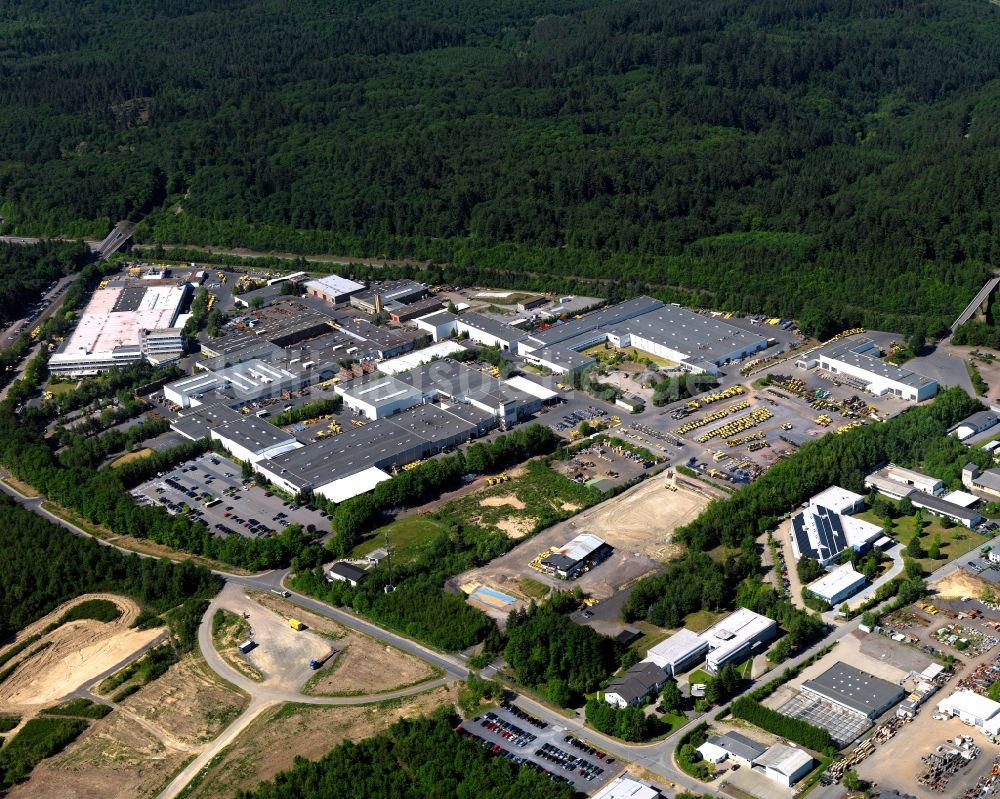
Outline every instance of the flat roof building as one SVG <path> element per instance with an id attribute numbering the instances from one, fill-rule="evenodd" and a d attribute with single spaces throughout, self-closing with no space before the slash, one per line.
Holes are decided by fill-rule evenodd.
<path id="1" fill-rule="evenodd" d="M 569 374 L 586 369 L 596 364 L 596 359 L 591 356 L 582 354 L 568 347 L 559 344 L 555 344 L 527 352 L 523 356 L 527 362 L 544 368 L 556 374 Z"/>
<path id="2" fill-rule="evenodd" d="M 302 448 L 303 444 L 281 429 L 252 415 L 247 415 L 231 421 L 226 421 L 212 426 L 210 433 L 211 438 L 218 441 L 237 459 L 255 464 L 262 460 L 275 457 L 289 451 Z"/>
<path id="3" fill-rule="evenodd" d="M 830 605 L 835 606 L 856 593 L 866 584 L 866 579 L 863 574 L 856 571 L 852 564 L 848 563 L 835 568 L 805 588 Z"/>
<path id="4" fill-rule="evenodd" d="M 768 347 L 766 339 L 720 320 L 716 317 L 696 313 L 675 305 L 667 305 L 646 295 L 598 310 L 572 321 L 533 334 L 518 344 L 519 353 L 528 358 L 570 362 L 563 354 L 563 350 L 579 351 L 606 341 L 619 348 L 630 347 L 678 363 L 685 371 L 716 373 L 718 368 L 729 362 L 744 358 Z"/>
<path id="5" fill-rule="evenodd" d="M 297 390 L 318 380 L 318 372 L 300 368 L 297 373 L 278 365 L 256 358 L 217 369 L 209 369 L 164 385 L 164 398 L 182 408 L 197 407 L 205 402 L 212 404 L 223 400 L 231 404 L 236 404 L 279 395 L 283 391 Z"/>
<path id="6" fill-rule="evenodd" d="M 430 334 L 433 340 L 437 342 L 450 337 L 457 332 L 457 316 L 445 310 L 421 316 L 413 320 L 415 326 L 419 329 Z"/>
<path id="7" fill-rule="evenodd" d="M 617 777 L 589 798 L 592 799 L 662 799 L 663 795 L 659 790 L 626 776 Z"/>
<path id="8" fill-rule="evenodd" d="M 723 665 L 742 661 L 759 648 L 761 644 L 771 641 L 777 634 L 777 625 L 774 620 L 741 607 L 703 632 L 700 637 L 708 643 L 709 649 L 706 660 L 707 671 L 715 674 Z"/>
<path id="9" fill-rule="evenodd" d="M 600 563 L 612 553 L 612 547 L 595 535 L 587 533 L 582 533 L 574 538 L 562 547 L 544 557 L 541 562 L 542 569 L 564 579 L 571 579 L 579 574 L 581 570 Z"/>
<path id="10" fill-rule="evenodd" d="M 335 275 L 331 275 L 307 281 L 304 285 L 307 294 L 334 305 L 338 305 L 348 302 L 352 296 L 364 290 L 363 284 Z"/>
<path id="11" fill-rule="evenodd" d="M 902 687 L 886 680 L 876 677 L 849 664 L 839 661 L 816 678 L 805 682 L 803 688 L 835 704 L 865 716 L 872 721 L 900 701 L 905 694 Z"/>
<path id="12" fill-rule="evenodd" d="M 361 381 L 354 381 L 347 385 L 341 384 L 336 387 L 336 392 L 343 397 L 344 404 L 353 411 L 372 420 L 388 417 L 419 404 L 424 401 L 423 393 L 393 376 L 375 375 Z"/>
<path id="13" fill-rule="evenodd" d="M 307 488 L 336 502 L 373 489 L 378 483 L 389 477 L 387 471 L 440 452 L 465 442 L 479 433 L 483 419 L 472 419 L 466 409 L 451 409 L 429 404 L 412 408 L 389 418 L 380 419 L 313 443 L 299 450 L 258 462 L 256 468 L 268 479 L 290 493 L 297 493 Z"/>
<path id="14" fill-rule="evenodd" d="M 938 385 L 935 381 L 881 359 L 881 352 L 872 340 L 867 338 L 849 337 L 826 345 L 800 359 L 799 364 L 807 369 L 816 366 L 832 375 L 846 376 L 847 381 L 877 396 L 888 394 L 915 402 L 931 399 L 938 392 Z"/>
<path id="15" fill-rule="evenodd" d="M 684 627 L 666 639 L 647 650 L 646 660 L 654 663 L 665 671 L 667 675 L 674 677 L 702 660 L 707 652 L 709 647 L 708 642 L 697 634 Z"/>
<path id="16" fill-rule="evenodd" d="M 837 486 L 831 486 L 810 499 L 809 504 L 813 506 L 826 507 L 838 514 L 849 515 L 863 510 L 865 502 L 864 496 Z"/>
<path id="17" fill-rule="evenodd" d="M 512 350 L 518 341 L 527 338 L 527 334 L 515 327 L 482 314 L 474 312 L 467 312 L 456 319 L 456 327 L 459 334 L 467 335 L 470 340 L 487 346 L 498 347 L 502 350 Z"/>
<path id="18" fill-rule="evenodd" d="M 389 313 L 390 318 L 393 322 L 400 323 L 411 321 L 424 316 L 440 311 L 444 305 L 439 297 L 431 296 L 408 305 L 401 305 L 397 308 L 392 309 Z"/>
<path id="19" fill-rule="evenodd" d="M 211 405 L 203 405 L 181 412 L 178 419 L 170 423 L 171 429 L 188 439 L 193 440 L 209 437 L 212 428 L 228 422 L 233 422 L 242 418 L 241 414 L 223 403 L 216 403 Z"/>
<path id="20" fill-rule="evenodd" d="M 901 499 L 915 489 L 928 494 L 939 495 L 944 492 L 944 484 L 941 480 L 913 470 L 891 464 L 868 475 L 865 480 L 865 487 L 874 489 L 895 499 Z"/>
<path id="21" fill-rule="evenodd" d="M 937 496 L 914 490 L 906 496 L 914 507 L 926 510 L 936 515 L 950 519 L 970 529 L 980 524 L 983 520 L 983 516 L 977 511 L 955 504 Z"/>
<path id="22" fill-rule="evenodd" d="M 430 292 L 426 285 L 407 279 L 374 283 L 366 290 L 353 294 L 350 299 L 350 305 L 370 314 L 388 312 L 400 306 L 413 303 L 427 296 Z"/>
<path id="23" fill-rule="evenodd" d="M 384 374 L 395 375 L 406 372 L 435 360 L 448 357 L 456 354 L 468 352 L 459 342 L 445 340 L 418 350 L 414 350 L 404 355 L 384 361 L 378 364 L 378 370 Z"/>
<path id="24" fill-rule="evenodd" d="M 49 358 L 49 370 L 56 374 L 86 376 L 143 360 L 154 363 L 175 359 L 184 352 L 185 339 L 178 323 L 181 308 L 189 296 L 190 287 L 186 282 L 146 280 L 111 280 L 108 285 L 97 289 L 80 315 L 73 330 L 57 352 Z"/>

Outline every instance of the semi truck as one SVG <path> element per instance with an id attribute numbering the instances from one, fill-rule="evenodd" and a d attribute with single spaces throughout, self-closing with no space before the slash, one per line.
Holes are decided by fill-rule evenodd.
<path id="1" fill-rule="evenodd" d="M 311 659 L 309 663 L 310 669 L 317 670 L 327 663 L 332 658 L 336 655 L 338 650 L 331 648 L 325 655 L 317 659 Z"/>

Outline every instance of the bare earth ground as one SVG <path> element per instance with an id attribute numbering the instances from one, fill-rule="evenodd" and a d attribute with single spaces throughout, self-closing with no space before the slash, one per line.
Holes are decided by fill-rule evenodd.
<path id="1" fill-rule="evenodd" d="M 671 542 L 674 530 L 697 516 L 709 502 L 708 496 L 682 488 L 672 492 L 666 488 L 672 479 L 664 472 L 641 483 L 618 496 L 605 501 L 564 522 L 556 524 L 487 565 L 462 574 L 452 580 L 451 584 L 464 590 L 476 585 L 486 585 L 513 596 L 518 600 L 514 605 L 501 608 L 473 603 L 494 619 L 503 622 L 510 610 L 524 605 L 531 599 L 520 590 L 520 578 L 527 577 L 552 587 L 563 589 L 576 585 L 598 599 L 606 599 L 631 582 L 660 568 L 661 563 L 677 554 L 678 548 Z M 565 582 L 533 570 L 530 565 L 535 556 L 551 547 L 560 547 L 581 532 L 593 533 L 612 545 L 615 551 L 609 559 L 571 583 Z"/>
<path id="2" fill-rule="evenodd" d="M 296 754 L 315 761 L 344 739 L 360 740 L 381 731 L 404 716 L 411 717 L 427 713 L 437 706 L 455 703 L 458 688 L 438 688 L 403 700 L 377 705 L 338 707 L 287 705 L 267 711 L 247 728 L 208 770 L 207 775 L 189 795 L 187 799 L 205 799 L 209 797 L 232 797 L 241 789 L 252 789 L 259 781 L 271 779 L 277 772 L 290 768 Z"/>
<path id="3" fill-rule="evenodd" d="M 964 596 L 978 597 L 983 588 L 992 587 L 989 583 L 957 569 L 932 586 L 937 591 L 936 595 L 943 599 L 960 598 Z"/>
<path id="4" fill-rule="evenodd" d="M 316 632 L 336 640 L 327 642 L 325 651 L 332 647 L 340 650 L 332 666 L 313 673 L 316 677 L 305 693 L 313 695 L 351 695 L 387 692 L 434 678 L 438 675 L 429 664 L 413 656 L 379 643 L 373 639 L 330 620 L 294 606 L 289 602 L 253 591 L 251 597 L 262 605 L 283 615 L 293 615 Z"/>
<path id="5" fill-rule="evenodd" d="M 665 473 L 647 480 L 618 496 L 601 503 L 585 511 L 565 524 L 596 534 L 618 549 L 641 554 L 659 561 L 667 560 L 676 555 L 680 549 L 672 541 L 673 531 L 694 519 L 708 504 L 708 498 L 681 487 L 675 492 L 666 490 L 670 480 Z"/>
<path id="6" fill-rule="evenodd" d="M 128 629 L 139 613 L 139 606 L 132 600 L 114 595 L 88 594 L 66 603 L 20 633 L 17 640 L 38 632 L 47 625 L 55 621 L 70 607 L 87 599 L 101 598 L 115 602 L 124 611 L 118 619 L 108 624 L 88 619 L 63 624 L 13 660 L 19 666 L 11 677 L 0 685 L 0 706 L 8 707 L 49 705 L 76 690 L 158 637 L 163 629 L 139 630 Z M 29 656 L 30 651 L 45 643 L 52 644 L 36 655 Z"/>
<path id="7" fill-rule="evenodd" d="M 50 799 L 138 799 L 156 795 L 169 780 L 200 748 L 203 743 L 215 738 L 238 714 L 249 700 L 245 694 L 225 684 L 212 673 L 200 658 L 192 655 L 170 668 L 168 672 L 130 697 L 107 717 L 97 721 L 63 752 L 37 766 L 27 782 L 15 788 L 9 795 L 14 798 L 43 797 Z"/>

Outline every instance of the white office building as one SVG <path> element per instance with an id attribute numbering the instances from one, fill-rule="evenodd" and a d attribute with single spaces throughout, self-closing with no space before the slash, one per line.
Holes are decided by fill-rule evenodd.
<path id="1" fill-rule="evenodd" d="M 224 422 L 212 428 L 210 432 L 212 440 L 218 440 L 231 455 L 239 460 L 255 464 L 262 460 L 275 457 L 281 454 L 304 446 L 301 442 L 279 428 L 253 416 L 242 416 L 237 420 Z"/>
<path id="2" fill-rule="evenodd" d="M 806 587 L 809 591 L 832 606 L 836 606 L 863 588 L 866 582 L 864 575 L 856 571 L 851 563 L 840 565 Z"/>
<path id="3" fill-rule="evenodd" d="M 706 659 L 706 667 L 709 672 L 715 674 L 725 663 L 738 663 L 760 650 L 763 644 L 775 639 L 778 627 L 774 620 L 745 608 L 739 608 L 733 613 L 718 622 L 699 636 L 707 642 L 709 649 Z"/>
<path id="4" fill-rule="evenodd" d="M 708 641 L 686 628 L 682 628 L 678 632 L 647 650 L 647 656 L 645 660 L 654 663 L 661 668 L 670 676 L 675 677 L 701 661 L 707 652 L 709 647 Z"/>

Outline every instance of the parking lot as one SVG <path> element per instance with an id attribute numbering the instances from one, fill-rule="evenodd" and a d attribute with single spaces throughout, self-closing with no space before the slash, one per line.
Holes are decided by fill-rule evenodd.
<path id="1" fill-rule="evenodd" d="M 572 785 L 577 792 L 592 793 L 613 777 L 622 768 L 614 759 L 579 739 L 566 734 L 530 715 L 516 705 L 505 702 L 494 710 L 466 721 L 458 729 L 459 733 L 491 750 L 497 755 L 528 766 L 555 779 Z"/>
<path id="2" fill-rule="evenodd" d="M 324 511 L 305 506 L 295 507 L 280 496 L 255 486 L 245 484 L 238 465 L 223 456 L 207 453 L 139 486 L 131 492 L 138 500 L 162 505 L 171 513 L 182 513 L 185 506 L 194 509 L 188 514 L 202 521 L 217 535 L 237 533 L 248 537 L 275 534 L 294 522 L 326 531 L 330 522 Z"/>

